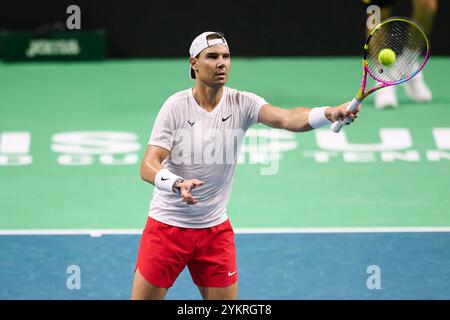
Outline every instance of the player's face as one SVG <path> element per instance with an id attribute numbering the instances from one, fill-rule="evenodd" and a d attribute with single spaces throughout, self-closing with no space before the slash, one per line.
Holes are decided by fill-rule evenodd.
<path id="1" fill-rule="evenodd" d="M 228 80 L 231 63 L 230 58 L 230 54 L 228 46 L 218 44 L 205 49 L 201 52 L 196 62 L 198 73 L 196 73 L 198 79 L 212 86 L 223 86 Z"/>

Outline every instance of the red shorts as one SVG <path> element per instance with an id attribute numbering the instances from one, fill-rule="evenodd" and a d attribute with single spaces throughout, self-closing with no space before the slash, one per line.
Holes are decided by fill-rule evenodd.
<path id="1" fill-rule="evenodd" d="M 227 287 L 237 282 L 238 279 L 234 233 L 229 220 L 212 227 L 199 229 L 178 227 L 165 224 L 149 217 L 141 239 L 136 266 L 144 278 L 155 286 L 163 288 L 170 288 L 184 268 L 188 266 L 193 282 L 199 287 Z"/>

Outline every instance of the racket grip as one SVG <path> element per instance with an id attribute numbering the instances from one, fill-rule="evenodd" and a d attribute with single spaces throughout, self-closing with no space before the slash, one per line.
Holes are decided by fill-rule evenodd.
<path id="1" fill-rule="evenodd" d="M 351 120 L 347 117 L 343 119 L 345 120 L 339 120 L 334 122 L 331 126 L 332 131 L 336 133 L 338 133 L 345 124 L 347 124 L 351 123 Z M 347 111 L 355 111 L 358 107 L 360 105 L 361 101 L 354 98 L 347 107 Z"/>

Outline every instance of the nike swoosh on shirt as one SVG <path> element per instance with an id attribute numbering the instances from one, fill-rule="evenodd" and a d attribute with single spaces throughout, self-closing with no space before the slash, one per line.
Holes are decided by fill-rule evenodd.
<path id="1" fill-rule="evenodd" d="M 169 180 L 169 178 L 167 178 L 161 177 L 161 180 L 164 181 Z"/>
<path id="2" fill-rule="evenodd" d="M 234 275 L 237 271 L 237 270 L 233 272 L 228 272 L 228 276 L 230 276 Z"/>
<path id="3" fill-rule="evenodd" d="M 222 116 L 222 120 L 223 122 L 229 119 L 232 115 L 230 114 L 228 117 L 224 118 Z"/>

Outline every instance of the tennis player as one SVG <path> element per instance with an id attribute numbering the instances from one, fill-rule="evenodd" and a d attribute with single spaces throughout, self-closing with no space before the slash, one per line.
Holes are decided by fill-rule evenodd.
<path id="1" fill-rule="evenodd" d="M 230 195 L 234 171 L 242 140 L 247 129 L 258 122 L 274 127 L 296 132 L 307 131 L 327 125 L 346 116 L 355 119 L 357 112 L 351 113 L 346 111 L 347 102 L 336 107 L 298 108 L 286 109 L 271 105 L 258 95 L 225 87 L 230 71 L 231 63 L 229 46 L 223 35 L 217 32 L 204 32 L 195 38 L 190 47 L 190 61 L 189 74 L 195 81 L 194 87 L 176 93 L 166 100 L 156 119 L 141 166 L 141 178 L 155 186 L 147 222 L 140 242 L 131 299 L 164 299 L 167 292 L 182 271 L 187 266 L 193 280 L 204 299 L 238 299 L 238 271 L 234 235 L 226 210 Z"/>

